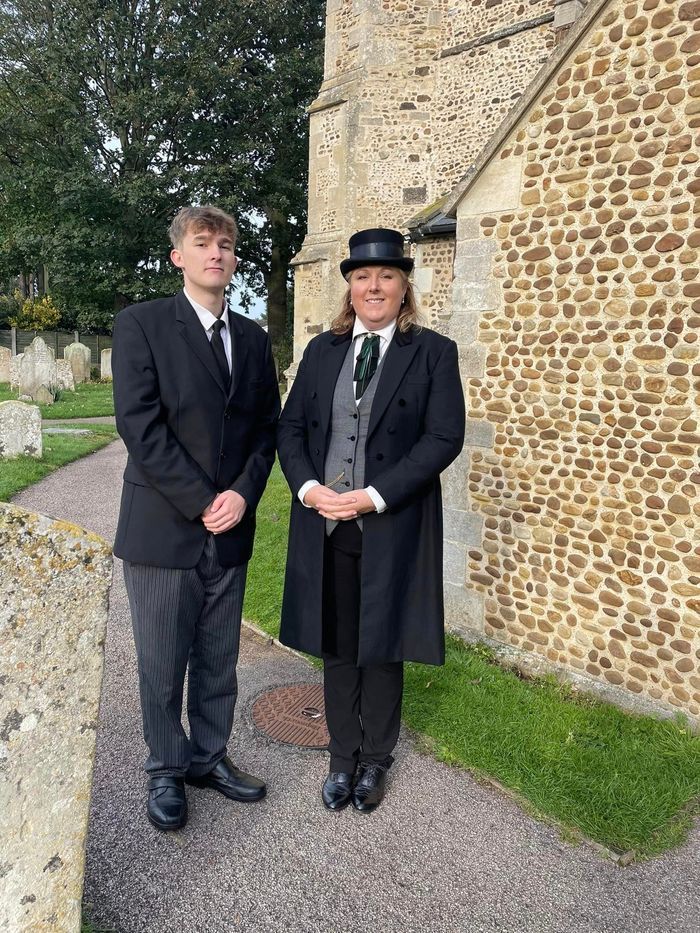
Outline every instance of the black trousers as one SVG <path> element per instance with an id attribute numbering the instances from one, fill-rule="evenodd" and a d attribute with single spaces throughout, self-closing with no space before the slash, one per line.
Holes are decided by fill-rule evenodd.
<path id="1" fill-rule="evenodd" d="M 361 667 L 357 666 L 361 586 L 359 581 L 362 546 L 362 532 L 355 521 L 340 522 L 326 541 L 324 557 L 323 649 L 325 710 L 329 733 L 330 771 L 354 772 L 358 761 L 381 764 L 389 768 L 393 760 L 391 754 L 397 742 L 400 726 L 403 679 L 403 663 L 399 662 Z"/>

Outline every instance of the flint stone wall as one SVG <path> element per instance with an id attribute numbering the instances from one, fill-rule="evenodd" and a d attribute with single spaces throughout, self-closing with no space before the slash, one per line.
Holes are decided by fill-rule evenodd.
<path id="1" fill-rule="evenodd" d="M 103 651 L 112 565 L 109 547 L 101 538 L 76 526 L 0 503 L 0 808 L 0 928 L 15 931 L 42 929 L 79 933 L 88 814 L 95 747 L 95 734 L 103 667 Z"/>
<path id="2" fill-rule="evenodd" d="M 42 453 L 41 415 L 38 406 L 19 401 L 11 401 L 0 402 L 0 459 L 7 459 L 23 455 L 41 458 Z"/>
<path id="3" fill-rule="evenodd" d="M 603 6 L 541 92 L 536 95 L 459 204 L 452 315 L 447 332 L 457 341 L 467 382 L 468 438 L 461 468 L 450 469 L 445 491 L 446 515 L 482 523 L 476 540 L 460 528 L 445 545 L 450 622 L 591 684 L 700 719 L 700 395 L 700 2 L 612 1 Z"/>

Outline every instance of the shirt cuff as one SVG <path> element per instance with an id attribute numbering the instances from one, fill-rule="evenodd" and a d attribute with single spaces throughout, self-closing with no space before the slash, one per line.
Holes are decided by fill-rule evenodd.
<path id="1" fill-rule="evenodd" d="M 304 502 L 304 498 L 307 492 L 312 488 L 321 484 L 316 480 L 310 480 L 305 482 L 299 490 L 297 494 L 300 501 L 304 507 L 309 508 L 313 507 Z"/>
<path id="2" fill-rule="evenodd" d="M 374 504 L 377 513 L 384 512 L 387 508 L 386 502 L 384 500 L 375 488 L 371 486 L 367 486 L 365 490 Z"/>

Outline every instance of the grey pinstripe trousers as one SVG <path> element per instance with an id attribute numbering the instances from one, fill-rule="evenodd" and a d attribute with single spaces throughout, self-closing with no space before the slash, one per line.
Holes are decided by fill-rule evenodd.
<path id="1" fill-rule="evenodd" d="M 124 575 L 130 606 L 137 657 L 144 736 L 149 752 L 144 769 L 151 775 L 184 775 L 188 770 L 193 777 L 205 774 L 228 752 L 226 747 L 231 731 L 237 694 L 236 666 L 239 648 L 241 618 L 247 564 L 226 569 L 219 564 L 213 537 L 209 534 L 199 563 L 192 569 L 163 568 L 124 561 Z M 187 712 L 190 736 L 182 726 L 182 704 L 186 672 L 188 676 Z"/>

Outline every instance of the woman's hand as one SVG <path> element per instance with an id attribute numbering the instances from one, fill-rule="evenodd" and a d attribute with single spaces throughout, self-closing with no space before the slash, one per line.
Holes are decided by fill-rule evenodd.
<path id="1" fill-rule="evenodd" d="M 354 501 L 355 515 L 353 517 L 375 511 L 375 505 L 368 493 L 364 489 L 360 489 L 338 495 L 339 508 Z"/>
<path id="2" fill-rule="evenodd" d="M 318 511 L 322 517 L 337 521 L 341 521 L 356 518 L 357 514 L 355 492 L 351 492 L 340 495 L 328 487 L 321 485 L 317 485 L 308 490 L 304 498 L 304 503 Z"/>
<path id="3" fill-rule="evenodd" d="M 339 494 L 326 486 L 316 485 L 307 492 L 304 498 L 304 503 L 317 510 L 322 517 L 337 521 L 342 521 L 354 519 L 360 515 L 375 511 L 375 505 L 368 493 L 363 489 Z"/>

